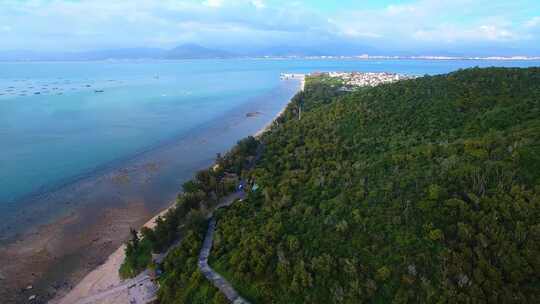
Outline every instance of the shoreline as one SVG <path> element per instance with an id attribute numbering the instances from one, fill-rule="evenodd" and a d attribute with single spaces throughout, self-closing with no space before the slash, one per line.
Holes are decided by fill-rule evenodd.
<path id="1" fill-rule="evenodd" d="M 13 221 L 21 224 L 25 231 L 0 245 L 0 260 L 11 261 L 0 265 L 0 296 L 6 303 L 28 303 L 28 299 L 35 295 L 38 302 L 54 299 L 69 292 L 91 272 L 99 267 L 128 240 L 130 228 L 140 227 L 159 212 L 167 208 L 176 197 L 182 183 L 193 178 L 195 172 L 208 167 L 214 162 L 216 153 L 228 151 L 240 139 L 255 133 L 270 119 L 269 114 L 250 118 L 244 114 L 250 112 L 275 113 L 285 106 L 298 91 L 299 83 L 295 82 L 280 82 L 279 86 L 246 100 L 241 104 L 200 125 L 197 129 L 184 136 L 177 136 L 167 144 L 135 158 L 131 158 L 112 170 L 81 181 L 46 196 L 46 200 L 39 201 L 39 205 L 24 207 Z"/>
<path id="2" fill-rule="evenodd" d="M 112 254 L 108 256 L 105 262 L 92 270 L 88 273 L 70 290 L 59 290 L 57 294 L 48 302 L 52 304 L 69 304 L 74 303 L 79 300 L 108 288 L 120 284 L 122 281 L 119 276 L 119 269 L 125 257 L 124 249 L 126 244 L 121 244 Z M 274 117 L 271 121 L 253 134 L 257 139 L 270 129 L 274 123 L 285 111 L 292 101 L 292 97 Z M 159 216 L 163 215 L 169 210 L 175 206 L 176 202 L 174 200 L 172 204 L 155 215 L 142 226 L 138 230 L 144 227 L 153 228 L 155 225 L 155 221 Z M 120 294 L 106 303 L 114 304 L 127 303 L 127 294 Z M 293 97 L 300 92 L 304 90 L 305 86 L 305 77 L 303 77 L 297 90 Z"/>
<path id="3" fill-rule="evenodd" d="M 275 115 L 271 121 L 262 128 L 252 135 L 256 138 L 260 138 L 265 132 L 269 131 L 278 118 L 283 115 L 290 103 L 292 102 L 292 97 L 285 106 Z M 300 84 L 299 89 L 295 95 L 293 97 L 297 94 L 304 91 L 305 87 L 305 75 L 303 75 L 303 76 L 300 80 Z"/>
<path id="4" fill-rule="evenodd" d="M 119 269 L 125 258 L 125 244 L 123 244 L 110 255 L 108 257 L 105 262 L 89 272 L 74 288 L 68 291 L 64 290 L 60 290 L 48 303 L 53 304 L 71 304 L 91 295 L 102 291 L 106 289 L 120 284 L 122 280 L 119 275 Z M 166 214 L 166 212 L 175 206 L 176 202 L 173 202 L 170 206 L 159 212 L 138 229 L 145 227 L 152 229 L 156 226 L 155 222 L 157 218 Z M 127 303 L 127 294 L 119 294 L 113 303 Z"/>

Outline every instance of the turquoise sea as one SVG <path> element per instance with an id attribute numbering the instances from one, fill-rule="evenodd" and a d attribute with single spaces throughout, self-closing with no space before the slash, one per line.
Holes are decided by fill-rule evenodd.
<path id="1" fill-rule="evenodd" d="M 0 227 L 0 234 L 28 222 L 37 223 L 21 209 L 31 206 L 38 212 L 48 212 L 79 204 L 86 207 L 105 202 L 110 203 L 120 196 L 143 200 L 151 208 L 160 208 L 180 189 L 179 185 L 198 169 L 210 164 L 216 153 L 226 151 L 236 140 L 253 133 L 268 123 L 298 89 L 298 82 L 280 81 L 280 73 L 304 73 L 318 71 L 384 71 L 418 75 L 446 73 L 460 68 L 494 66 L 523 67 L 540 65 L 539 61 L 488 61 L 458 60 L 444 61 L 400 60 L 306 60 L 241 59 L 233 60 L 149 61 L 0 63 L 0 222 L 8 223 Z M 244 115 L 251 111 L 260 111 L 262 116 L 250 119 Z M 25 222 L 15 220 L 27 216 Z M 130 180 L 130 186 L 125 186 L 125 180 Z"/>

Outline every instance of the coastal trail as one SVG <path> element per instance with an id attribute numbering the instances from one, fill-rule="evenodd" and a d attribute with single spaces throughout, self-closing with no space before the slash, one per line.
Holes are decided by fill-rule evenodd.
<path id="1" fill-rule="evenodd" d="M 228 281 L 210 267 L 208 263 L 208 257 L 209 257 L 213 242 L 213 237 L 216 226 L 216 219 L 212 216 L 199 256 L 198 267 L 203 274 L 214 286 L 220 290 L 231 303 L 238 304 L 249 304 L 249 302 L 240 296 L 238 293 Z M 230 195 L 215 209 L 217 210 L 223 207 L 229 206 L 235 201 L 244 197 L 245 193 L 243 191 L 239 191 Z"/>
<path id="2" fill-rule="evenodd" d="M 157 294 L 158 288 L 156 283 L 151 279 L 149 271 L 147 270 L 132 279 L 129 279 L 121 283 L 84 298 L 78 300 L 73 304 L 95 304 L 99 303 L 118 304 L 128 303 L 131 304 L 144 304 L 151 303 L 157 299 Z M 244 198 L 245 194 L 244 192 L 239 190 L 222 198 L 214 210 L 231 205 L 236 200 Z M 164 253 L 158 256 L 158 262 L 162 262 L 163 260 L 169 252 L 180 245 L 181 241 L 178 241 L 173 245 Z M 213 218 L 213 213 L 212 211 L 207 218 Z M 238 303 L 249 303 L 247 302 L 235 302 Z"/>

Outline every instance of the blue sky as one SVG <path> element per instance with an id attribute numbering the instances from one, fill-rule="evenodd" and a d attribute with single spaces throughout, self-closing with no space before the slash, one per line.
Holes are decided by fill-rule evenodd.
<path id="1" fill-rule="evenodd" d="M 196 43 L 207 46 L 243 50 L 250 50 L 275 46 L 317 46 L 336 47 L 354 46 L 360 51 L 364 45 L 367 53 L 454 54 L 475 54 L 500 55 L 517 54 L 540 55 L 540 0 L 417 0 L 399 1 L 341 0 L 337 1 L 323 0 L 184 0 L 94 0 L 88 1 L 66 0 L 1 0 L 0 5 L 0 50 L 38 50 L 47 51 L 109 49 L 114 48 L 149 47 L 170 48 L 183 43 Z"/>

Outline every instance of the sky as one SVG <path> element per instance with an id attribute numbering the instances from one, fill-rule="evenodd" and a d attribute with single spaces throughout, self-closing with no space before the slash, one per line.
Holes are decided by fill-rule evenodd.
<path id="1" fill-rule="evenodd" d="M 69 51 L 144 47 L 169 48 L 186 43 L 190 43 L 242 52 L 280 46 L 295 46 L 336 48 L 352 46 L 359 52 L 387 54 L 436 55 L 444 54 L 475 55 L 540 55 L 540 0 L 376 0 L 179 0 L 0 0 L 0 50 Z"/>

